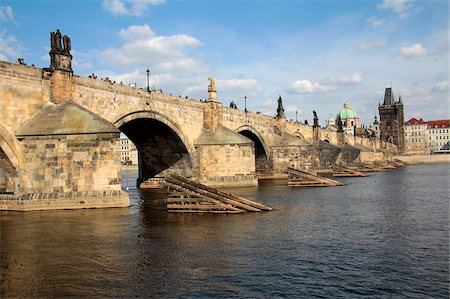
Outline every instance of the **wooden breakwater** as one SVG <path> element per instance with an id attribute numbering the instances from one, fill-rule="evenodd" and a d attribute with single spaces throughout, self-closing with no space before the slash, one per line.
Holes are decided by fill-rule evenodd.
<path id="1" fill-rule="evenodd" d="M 182 176 L 173 174 L 166 177 L 163 184 L 168 190 L 167 208 L 169 212 L 200 213 L 234 213 L 255 212 L 270 211 L 273 209 L 263 204 L 212 188 Z"/>
<path id="2" fill-rule="evenodd" d="M 338 181 L 318 175 L 314 173 L 304 170 L 297 169 L 290 167 L 286 171 L 289 176 L 288 182 L 288 186 L 295 187 L 319 187 L 336 186 L 340 186 L 345 185 Z"/>

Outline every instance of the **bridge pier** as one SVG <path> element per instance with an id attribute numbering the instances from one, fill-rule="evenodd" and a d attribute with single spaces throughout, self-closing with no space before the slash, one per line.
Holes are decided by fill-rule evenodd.
<path id="1" fill-rule="evenodd" d="M 129 198 L 127 193 L 121 191 L 121 180 L 120 157 L 118 149 L 120 131 L 110 123 L 91 113 L 69 100 L 57 105 L 49 103 L 19 130 L 16 135 L 23 148 L 24 161 L 19 172 L 19 184 L 16 194 L 0 196 L 0 209 L 9 210 L 37 210 L 112 207 L 124 207 L 129 206 Z"/>

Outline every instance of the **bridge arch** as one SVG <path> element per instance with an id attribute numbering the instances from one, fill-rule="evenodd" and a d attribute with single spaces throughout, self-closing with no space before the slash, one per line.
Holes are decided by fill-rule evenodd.
<path id="1" fill-rule="evenodd" d="M 292 135 L 301 139 L 305 141 L 306 141 L 306 139 L 303 134 L 301 134 L 298 130 L 294 132 L 293 131 Z"/>
<path id="2" fill-rule="evenodd" d="M 248 138 L 254 142 L 255 146 L 255 160 L 256 174 L 258 175 L 265 174 L 269 173 L 270 169 L 270 164 L 271 158 L 269 148 L 259 132 L 252 127 L 253 126 L 245 125 L 236 129 L 236 132 Z"/>
<path id="3" fill-rule="evenodd" d="M 187 176 L 192 176 L 197 168 L 197 161 L 195 151 L 192 144 L 188 140 L 178 124 L 168 117 L 156 111 L 150 110 L 132 112 L 121 117 L 113 124 L 117 127 L 134 143 L 138 151 L 139 165 L 139 173 L 138 184 L 154 177 L 161 177 L 169 173 L 176 173 Z"/>
<path id="4" fill-rule="evenodd" d="M 0 193 L 7 192 L 13 193 L 16 191 L 19 172 L 20 166 L 22 160 L 20 151 L 15 138 L 0 122 Z"/>

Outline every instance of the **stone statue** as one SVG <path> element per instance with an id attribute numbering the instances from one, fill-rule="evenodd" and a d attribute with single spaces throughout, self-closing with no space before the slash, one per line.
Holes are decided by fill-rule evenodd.
<path id="1" fill-rule="evenodd" d="M 70 54 L 71 48 L 71 43 L 70 38 L 66 35 L 63 36 L 64 53 L 69 54 Z"/>
<path id="2" fill-rule="evenodd" d="M 284 110 L 282 102 L 282 97 L 280 96 L 279 95 L 278 102 L 277 114 L 276 118 L 283 118 L 285 117 L 284 112 Z"/>
<path id="3" fill-rule="evenodd" d="M 208 92 L 216 92 L 216 90 L 215 79 L 213 77 L 209 77 L 208 79 L 210 82 L 208 86 Z"/>
<path id="4" fill-rule="evenodd" d="M 339 132 L 343 132 L 343 126 L 342 121 L 340 115 L 338 115 L 337 118 L 336 123 L 337 121 L 337 131 Z"/>
<path id="5" fill-rule="evenodd" d="M 51 50 L 57 49 L 56 48 L 56 43 L 55 32 L 50 32 L 51 38 L 50 37 L 51 41 Z"/>
<path id="6" fill-rule="evenodd" d="M 61 37 L 61 33 L 60 32 L 58 28 L 54 36 L 55 40 L 55 50 L 60 51 L 62 51 Z"/>
<path id="7" fill-rule="evenodd" d="M 72 57 L 70 53 L 71 49 L 71 42 L 69 37 L 65 34 L 61 39 L 61 33 L 58 28 L 55 32 L 50 33 L 51 40 L 50 61 L 50 69 L 55 69 L 67 71 L 73 72 L 72 71 L 71 63 Z"/>
<path id="8" fill-rule="evenodd" d="M 319 126 L 319 122 L 316 111 L 313 110 L 313 117 L 314 115 L 313 121 L 313 125 L 314 127 L 318 127 Z"/>

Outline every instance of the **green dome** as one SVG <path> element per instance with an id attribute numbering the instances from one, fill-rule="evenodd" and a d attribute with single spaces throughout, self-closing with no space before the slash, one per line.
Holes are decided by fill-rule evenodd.
<path id="1" fill-rule="evenodd" d="M 341 120 L 348 119 L 355 119 L 359 118 L 358 114 L 351 108 L 347 101 L 344 104 L 344 108 L 342 108 L 340 112 L 339 112 L 336 117 L 337 119 L 339 115 L 341 119 Z"/>

